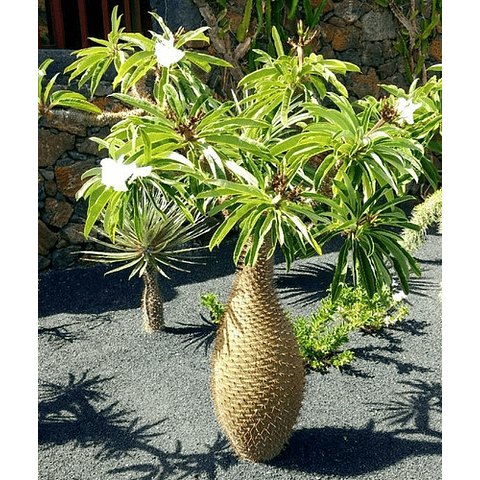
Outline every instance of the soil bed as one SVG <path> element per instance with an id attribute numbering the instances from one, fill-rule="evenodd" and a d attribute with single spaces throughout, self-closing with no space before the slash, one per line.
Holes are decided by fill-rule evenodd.
<path id="1" fill-rule="evenodd" d="M 165 303 L 166 332 L 142 334 L 140 304 L 142 282 L 138 278 L 128 282 L 126 272 L 104 276 L 105 266 L 96 266 L 49 272 L 42 276 L 39 286 L 39 480 L 121 480 L 198 479 L 221 480 L 268 479 L 301 480 L 337 480 L 351 478 L 366 480 L 441 480 L 441 302 L 439 297 L 442 265 L 441 235 L 428 235 L 425 245 L 415 255 L 424 275 L 412 281 L 412 291 L 407 298 L 410 309 L 409 317 L 394 328 L 385 329 L 374 335 L 354 334 L 348 347 L 354 350 L 357 359 L 349 369 L 308 373 L 304 405 L 290 441 L 282 454 L 267 464 L 255 464 L 236 460 L 217 423 L 209 393 L 210 355 L 214 331 L 202 318 L 208 316 L 207 310 L 199 305 L 200 295 L 212 291 L 225 301 L 233 281 L 234 269 L 231 261 L 233 242 L 207 254 L 206 265 L 188 274 L 175 272 L 170 282 L 160 280 Z M 331 280 L 337 251 L 330 251 L 317 258 L 296 262 L 288 274 L 280 260 L 276 266 L 277 285 L 282 305 L 294 315 L 307 315 L 315 311 Z"/>

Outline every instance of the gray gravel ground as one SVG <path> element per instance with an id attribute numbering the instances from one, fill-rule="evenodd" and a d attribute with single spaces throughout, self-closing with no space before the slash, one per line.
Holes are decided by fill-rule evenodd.
<path id="1" fill-rule="evenodd" d="M 209 314 L 199 303 L 200 295 L 213 290 L 225 301 L 233 281 L 231 242 L 209 255 L 207 265 L 190 274 L 175 274 L 170 282 L 163 282 L 167 331 L 151 335 L 142 333 L 139 304 L 142 285 L 139 279 L 127 280 L 127 274 L 118 273 L 104 277 L 105 267 L 97 266 L 50 272 L 42 277 L 39 288 L 39 480 L 46 480 L 145 480 L 176 479 L 241 480 L 245 479 L 322 480 L 354 479 L 369 480 L 439 480 L 441 476 L 441 304 L 439 296 L 442 264 L 441 235 L 428 235 L 426 243 L 415 255 L 421 265 L 423 276 L 412 281 L 412 292 L 407 298 L 411 313 L 400 325 L 374 335 L 354 334 L 349 345 L 358 357 L 352 366 L 342 372 L 332 369 L 325 374 L 314 372 L 308 374 L 306 395 L 300 418 L 289 443 L 282 454 L 268 464 L 255 464 L 235 459 L 217 423 L 209 393 L 209 360 L 214 331 L 201 318 Z M 279 294 L 285 308 L 295 314 L 308 315 L 316 309 L 330 282 L 337 252 L 331 251 L 318 258 L 297 262 L 287 275 L 279 262 L 276 268 Z"/>

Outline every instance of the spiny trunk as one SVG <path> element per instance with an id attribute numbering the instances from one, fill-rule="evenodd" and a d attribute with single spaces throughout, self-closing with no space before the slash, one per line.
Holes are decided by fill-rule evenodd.
<path id="1" fill-rule="evenodd" d="M 224 315 L 218 329 L 212 360 L 211 391 L 217 417 L 237 457 L 256 462 L 268 461 L 278 455 L 289 438 L 300 411 L 304 390 L 304 368 L 295 336 L 278 300 L 273 283 L 273 259 L 266 258 L 272 242 L 268 239 L 263 243 L 257 262 L 253 267 L 243 266 L 238 269 Z"/>
<path id="2" fill-rule="evenodd" d="M 163 307 L 163 300 L 158 286 L 157 277 L 157 272 L 153 266 L 146 267 L 147 268 L 142 276 L 144 283 L 141 306 L 142 310 L 142 318 L 144 329 L 144 331 L 150 333 L 154 331 L 164 330 Z"/>

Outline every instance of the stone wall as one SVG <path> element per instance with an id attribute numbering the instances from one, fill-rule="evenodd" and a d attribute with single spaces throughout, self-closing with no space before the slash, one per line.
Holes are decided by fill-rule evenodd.
<path id="1" fill-rule="evenodd" d="M 98 163 L 107 153 L 98 152 L 96 143 L 90 140 L 90 136 L 105 137 L 109 131 L 109 127 L 95 127 L 69 122 L 52 122 L 43 118 L 39 123 L 38 138 L 39 149 L 38 164 L 38 266 L 40 270 L 48 268 L 63 268 L 74 265 L 79 259 L 78 251 L 92 248 L 91 244 L 86 242 L 82 232 L 86 214 L 86 202 L 75 202 L 75 194 L 82 183 L 80 177 L 87 170 Z M 326 58 L 334 58 L 355 63 L 362 69 L 361 73 L 350 73 L 345 79 L 347 87 L 352 96 L 360 98 L 366 95 L 381 96 L 379 84 L 384 83 L 408 87 L 405 75 L 404 59 L 394 48 L 401 26 L 389 9 L 380 6 L 372 0 L 329 0 L 319 23 L 321 31 L 315 50 Z M 165 17 L 174 31 L 183 12 L 188 12 L 188 27 L 192 29 L 205 24 L 193 1 L 173 2 L 174 8 L 164 0 L 151 0 L 152 7 Z M 39 50 L 39 64 L 47 57 L 55 59 L 48 72 L 49 77 L 60 71 L 75 58 L 67 51 Z M 441 26 L 438 26 L 430 45 L 426 65 L 441 62 Z M 108 83 L 102 83 L 98 91 L 99 95 L 111 94 L 111 88 Z M 59 75 L 57 83 L 66 83 L 66 77 Z"/>
<path id="2" fill-rule="evenodd" d="M 93 136 L 104 138 L 109 132 L 109 127 L 92 127 L 73 123 L 48 121 L 44 118 L 39 122 L 38 137 L 38 267 L 40 271 L 46 268 L 65 268 L 78 262 L 78 251 L 92 248 L 83 235 L 83 228 L 86 216 L 87 203 L 83 200 L 75 201 L 75 195 L 82 184 L 81 176 L 84 172 L 98 164 L 106 154 L 105 150 L 98 152 L 98 144 L 89 139 Z"/>
<path id="3" fill-rule="evenodd" d="M 365 1 L 357 0 L 329 0 L 319 23 L 321 30 L 319 53 L 326 58 L 333 58 L 351 62 L 361 67 L 361 72 L 347 75 L 346 86 L 350 93 L 359 98 L 369 94 L 378 97 L 381 93 L 379 84 L 392 84 L 408 89 L 408 84 L 405 74 L 405 68 L 404 57 L 394 47 L 402 26 L 390 10 L 377 4 L 372 0 Z M 427 67 L 442 61 L 441 34 L 441 26 L 437 26 L 425 62 Z"/>

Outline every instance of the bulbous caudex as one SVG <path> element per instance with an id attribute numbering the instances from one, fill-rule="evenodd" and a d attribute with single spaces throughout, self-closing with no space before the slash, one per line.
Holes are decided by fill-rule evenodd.
<path id="1" fill-rule="evenodd" d="M 296 339 L 277 297 L 273 281 L 273 258 L 266 258 L 272 243 L 267 237 L 262 246 L 255 266 L 238 266 L 231 293 L 218 329 L 212 359 L 211 394 L 218 420 L 238 458 L 256 462 L 268 461 L 279 454 L 288 440 L 298 417 L 303 398 L 305 381 L 304 366 Z"/>

